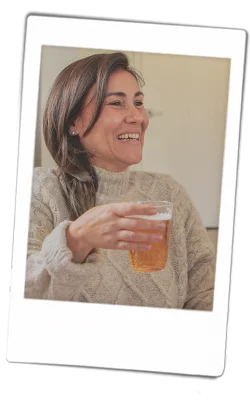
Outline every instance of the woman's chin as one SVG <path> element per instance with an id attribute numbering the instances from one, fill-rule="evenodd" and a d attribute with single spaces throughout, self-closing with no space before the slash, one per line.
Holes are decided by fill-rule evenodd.
<path id="1" fill-rule="evenodd" d="M 132 158 L 132 157 L 126 160 L 129 165 L 130 166 L 135 165 L 141 162 L 142 160 L 142 154 L 141 156 L 135 157 Z"/>

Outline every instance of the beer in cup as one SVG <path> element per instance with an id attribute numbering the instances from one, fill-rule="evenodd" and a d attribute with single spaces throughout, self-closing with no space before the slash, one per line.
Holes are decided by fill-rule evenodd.
<path id="1" fill-rule="evenodd" d="M 160 234 L 164 237 L 160 242 L 154 242 L 150 243 L 151 247 L 149 250 L 130 250 L 129 253 L 130 262 L 134 271 L 147 272 L 158 271 L 164 269 L 166 265 L 168 257 L 168 252 L 170 233 L 170 226 L 172 215 L 173 203 L 165 201 L 141 201 L 136 204 L 149 204 L 154 206 L 157 210 L 157 214 L 151 216 L 145 215 L 139 215 L 129 216 L 132 218 L 140 218 L 161 221 L 166 225 L 164 231 L 160 230 L 140 230 L 140 232 L 144 232 Z"/>

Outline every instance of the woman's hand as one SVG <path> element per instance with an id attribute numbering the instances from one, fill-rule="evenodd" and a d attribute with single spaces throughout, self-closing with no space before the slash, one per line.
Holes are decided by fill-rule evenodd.
<path id="1" fill-rule="evenodd" d="M 137 232 L 143 230 L 159 230 L 164 229 L 164 223 L 159 221 L 136 218 L 126 218 L 133 215 L 147 215 L 151 216 L 156 214 L 156 209 L 152 206 L 133 203 L 115 203 L 107 205 L 97 206 L 90 209 L 69 225 L 66 232 L 68 246 L 72 252 L 73 256 L 73 261 L 82 263 L 89 253 L 94 248 L 131 250 L 146 250 L 150 248 L 149 242 L 156 242 L 162 239 L 161 235 L 151 232 Z"/>

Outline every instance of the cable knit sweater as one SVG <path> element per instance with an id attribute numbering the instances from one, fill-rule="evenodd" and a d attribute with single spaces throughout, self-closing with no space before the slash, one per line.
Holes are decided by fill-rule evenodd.
<path id="1" fill-rule="evenodd" d="M 139 172 L 128 170 L 116 173 L 96 168 L 99 181 L 96 205 L 118 202 L 145 200 L 166 200 L 174 203 L 170 237 L 170 245 L 167 265 L 164 270 L 150 273 L 133 271 L 129 262 L 128 251 L 97 249 L 90 253 L 82 265 L 72 262 L 72 254 L 67 245 L 65 230 L 70 223 L 69 210 L 62 192 L 60 181 L 57 176 L 57 169 L 36 168 L 34 172 L 31 204 L 25 291 L 25 298 L 32 298 L 85 302 L 156 307 L 179 308 L 202 310 L 212 310 L 215 262 L 214 249 L 200 218 L 184 188 L 168 175 L 156 173 Z"/>

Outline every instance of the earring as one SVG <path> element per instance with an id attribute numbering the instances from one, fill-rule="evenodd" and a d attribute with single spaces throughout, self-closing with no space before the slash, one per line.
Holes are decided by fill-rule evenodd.
<path id="1" fill-rule="evenodd" d="M 71 134 L 69 135 L 75 136 L 78 134 L 74 131 L 73 131 L 69 133 Z"/>

